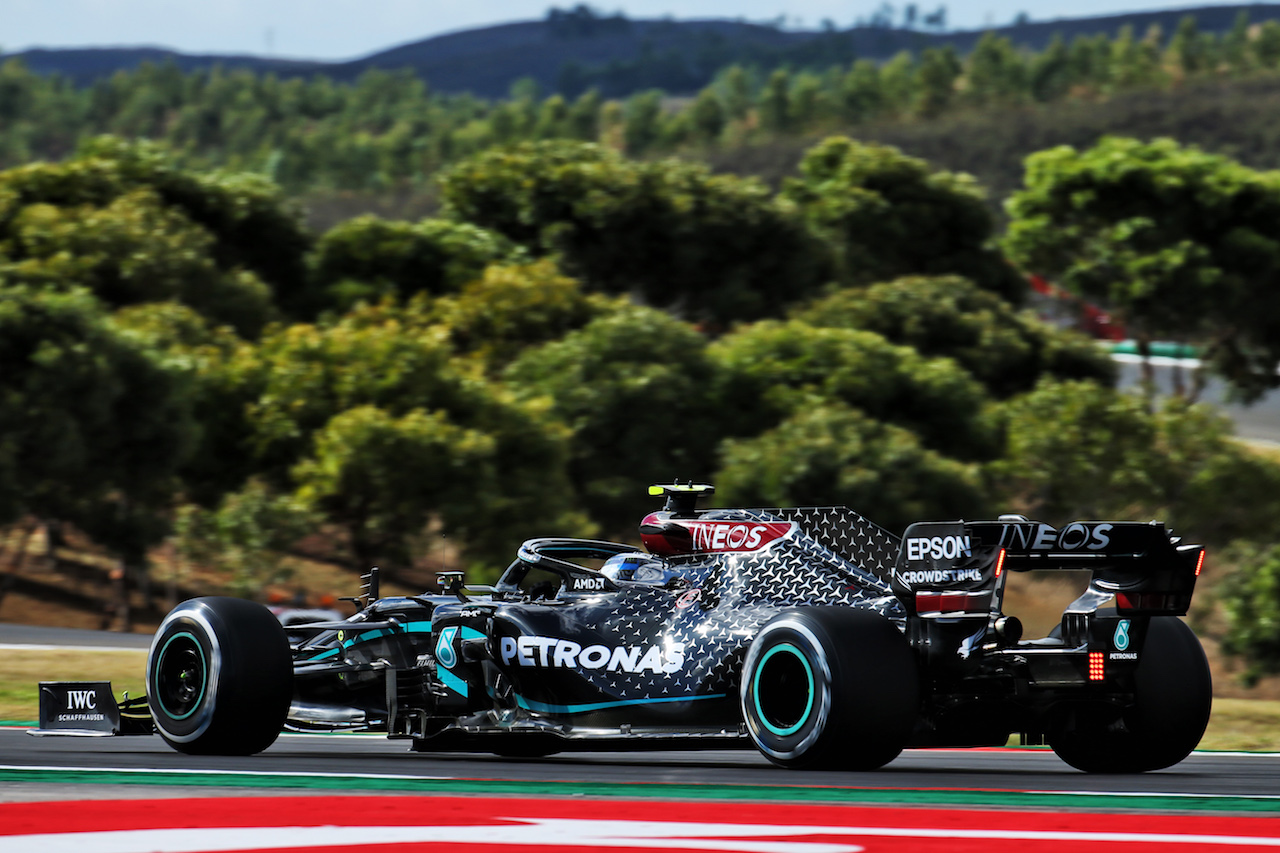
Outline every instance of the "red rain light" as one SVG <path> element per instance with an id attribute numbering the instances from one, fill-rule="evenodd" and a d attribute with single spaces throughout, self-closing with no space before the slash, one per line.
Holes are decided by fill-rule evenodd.
<path id="1" fill-rule="evenodd" d="M 1198 555 L 1195 571 L 1195 576 L 1199 577 L 1201 573 L 1205 559 L 1206 552 L 1202 549 Z"/>
<path id="2" fill-rule="evenodd" d="M 941 594 L 930 592 L 917 593 L 916 600 L 917 612 L 938 612 L 941 608 Z"/>
<path id="3" fill-rule="evenodd" d="M 1089 664 L 1088 675 L 1089 681 L 1102 681 L 1104 678 L 1104 656 L 1103 652 L 1090 652 L 1088 656 Z"/>
<path id="4" fill-rule="evenodd" d="M 1006 554 L 1006 549 L 1001 548 L 998 553 L 995 565 L 994 576 L 997 580 L 1001 577 Z M 1199 569 L 1197 566 L 1197 574 L 1199 573 Z"/>

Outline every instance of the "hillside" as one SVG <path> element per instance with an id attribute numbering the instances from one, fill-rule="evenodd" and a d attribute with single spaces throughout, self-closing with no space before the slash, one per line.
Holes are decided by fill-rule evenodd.
<path id="1" fill-rule="evenodd" d="M 1203 80 L 1165 91 L 1124 92 L 1107 98 L 971 110 L 926 121 L 889 120 L 863 123 L 853 131 L 859 139 L 893 145 L 940 168 L 972 174 L 987 191 L 994 210 L 999 211 L 1008 195 L 1022 186 L 1025 158 L 1031 153 L 1064 144 L 1087 149 L 1105 135 L 1150 139 L 1168 137 L 1232 157 L 1256 169 L 1280 168 L 1280 78 L 1265 77 L 1251 80 Z M 804 151 L 822 137 L 822 132 L 737 147 L 723 147 L 698 155 L 718 172 L 757 175 L 775 187 L 793 175 Z"/>
<path id="2" fill-rule="evenodd" d="M 252 56 L 192 55 L 155 47 L 115 47 L 31 50 L 1 55 L 0 59 L 17 57 L 38 74 L 62 74 L 80 86 L 148 62 L 172 62 L 184 72 L 218 65 L 290 77 L 323 74 L 339 81 L 350 81 L 371 68 L 391 70 L 411 69 L 439 93 L 469 93 L 488 98 L 505 96 L 515 80 L 532 77 L 544 90 L 575 94 L 592 85 L 608 96 L 622 96 L 647 88 L 662 88 L 673 94 L 694 92 L 708 83 L 717 70 L 734 63 L 772 67 L 780 64 L 820 68 L 861 58 L 884 60 L 901 51 L 950 45 L 963 54 L 972 49 L 985 30 L 944 32 L 866 25 L 844 30 L 783 30 L 774 25 L 726 20 L 631 20 L 618 16 L 573 19 L 569 12 L 570 26 L 562 19 L 516 22 L 445 34 L 397 46 L 345 62 L 323 62 Z M 1102 33 L 1112 36 L 1127 25 L 1141 34 L 1154 24 L 1170 34 L 1184 16 L 1194 16 L 1201 31 L 1224 33 L 1243 10 L 1254 23 L 1280 18 L 1280 4 L 1267 3 L 1031 22 L 994 29 L 1017 45 L 1042 50 L 1056 34 L 1066 39 Z"/>

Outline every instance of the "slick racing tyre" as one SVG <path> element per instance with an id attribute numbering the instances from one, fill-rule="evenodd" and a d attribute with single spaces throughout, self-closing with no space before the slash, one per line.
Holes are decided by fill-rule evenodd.
<path id="1" fill-rule="evenodd" d="M 813 607 L 784 611 L 765 625 L 754 639 L 745 658 L 741 686 L 741 709 L 752 741 L 770 761 L 785 768 L 871 770 L 886 764 L 899 754 L 914 729 L 919 707 L 918 668 L 905 636 L 891 623 L 874 612 L 840 607 Z"/>
<path id="2" fill-rule="evenodd" d="M 1191 629 L 1176 617 L 1152 617 L 1135 676 L 1135 703 L 1120 713 L 1106 707 L 1080 707 L 1068 714 L 1063 724 L 1049 733 L 1049 743 L 1062 760 L 1081 771 L 1101 773 L 1137 773 L 1166 768 L 1183 760 L 1197 746 L 1207 726 L 1212 702 L 1211 675 L 1203 649 Z"/>
<path id="3" fill-rule="evenodd" d="M 190 600 L 172 610 L 161 624 L 150 647 L 147 664 L 148 703 L 158 732 L 177 751 L 189 754 L 246 755 L 262 752 L 275 741 L 285 722 L 292 697 L 292 656 L 283 628 L 266 607 L 244 600 L 221 597 L 207 597 Z"/>

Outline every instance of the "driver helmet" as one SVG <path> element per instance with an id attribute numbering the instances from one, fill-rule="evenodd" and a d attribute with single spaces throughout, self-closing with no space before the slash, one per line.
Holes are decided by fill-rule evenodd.
<path id="1" fill-rule="evenodd" d="M 632 552 L 611 556 L 600 568 L 600 573 L 616 582 L 627 581 L 658 585 L 665 585 L 674 579 L 678 578 L 679 574 L 671 569 L 660 559 L 644 552 Z"/>

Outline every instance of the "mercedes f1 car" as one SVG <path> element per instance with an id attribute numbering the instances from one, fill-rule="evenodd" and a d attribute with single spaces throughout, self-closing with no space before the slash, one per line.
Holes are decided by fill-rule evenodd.
<path id="1" fill-rule="evenodd" d="M 993 521 L 916 523 L 899 538 L 846 508 L 696 509 L 710 485 L 652 486 L 665 505 L 640 523 L 644 551 L 616 542 L 551 538 L 526 541 L 494 587 L 465 587 L 459 573 L 443 576 L 443 594 L 380 598 L 375 570 L 367 579 L 357 612 L 350 620 L 283 627 L 264 606 L 220 596 L 189 600 L 171 611 L 156 633 L 147 662 L 148 706 L 153 727 L 173 748 L 185 753 L 252 754 L 271 746 L 282 729 L 376 731 L 409 741 L 416 752 L 485 751 L 507 756 L 545 756 L 559 751 L 755 747 L 775 764 L 792 768 L 873 769 L 910 747 L 1003 745 L 1015 733 L 1026 744 L 1047 744 L 1072 767 L 1095 772 L 1140 772 L 1171 766 L 1190 754 L 1205 730 L 1211 703 L 1210 673 L 1200 644 L 1184 622 L 1205 549 L 1182 542 L 1159 523 L 1077 521 L 1059 529 L 1010 514 Z M 1011 571 L 1089 569 L 1092 580 L 1047 638 L 1023 639 L 1019 620 L 1003 611 L 1004 587 Z"/>

